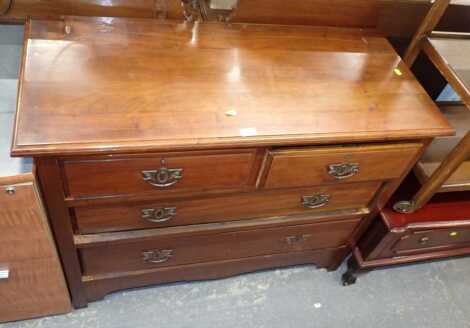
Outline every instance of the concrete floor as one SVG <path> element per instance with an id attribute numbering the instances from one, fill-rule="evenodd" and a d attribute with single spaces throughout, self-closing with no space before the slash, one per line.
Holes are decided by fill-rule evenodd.
<path id="1" fill-rule="evenodd" d="M 10 176 L 32 171 L 32 163 L 30 159 L 18 158 L 10 158 L 10 151 L 13 121 L 16 109 L 18 74 L 21 56 L 23 29 L 21 26 L 16 26 L 8 25 L 4 26 L 0 25 L 0 176 Z"/>
<path id="2" fill-rule="evenodd" d="M 470 257 L 376 271 L 361 277 L 356 285 L 344 287 L 339 283 L 342 270 L 329 273 L 324 270 L 317 270 L 312 266 L 304 266 L 246 274 L 222 280 L 172 284 L 125 291 L 111 294 L 102 301 L 91 303 L 87 308 L 64 315 L 0 325 L 1 328 L 135 328 L 191 328 L 264 328 L 334 327 L 387 328 L 405 327 L 422 328 L 459 328 L 470 327 Z"/>
<path id="3" fill-rule="evenodd" d="M 340 277 L 345 268 L 329 273 L 324 270 L 315 270 L 313 266 L 302 266 L 254 273 L 213 281 L 171 284 L 119 292 L 110 295 L 102 301 L 91 303 L 88 308 L 64 315 L 12 323 L 0 324 L 0 328 L 135 328 L 159 327 L 172 328 L 219 328 L 251 327 L 263 328 L 338 327 L 385 328 L 392 327 L 455 328 L 470 327 L 470 257 L 445 261 L 400 267 L 392 269 L 375 271 L 361 277 L 355 286 L 341 287 Z M 22 31 L 20 27 L 10 26 L 0 26 L 0 111 L 11 111 L 15 97 L 13 85 L 17 76 Z"/>

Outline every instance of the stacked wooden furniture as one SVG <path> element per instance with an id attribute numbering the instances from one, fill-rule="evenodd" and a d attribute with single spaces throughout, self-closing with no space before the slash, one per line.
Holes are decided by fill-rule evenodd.
<path id="1" fill-rule="evenodd" d="M 15 109 L 2 105 L 10 103 L 10 99 L 2 97 L 0 109 L 0 322 L 11 321 L 67 312 L 71 310 L 71 302 L 58 256 L 32 171 L 31 159 L 13 159 L 9 157 Z M 15 84 L 15 79 L 3 79 L 4 95 L 8 95 L 6 86 Z M 12 93 L 11 102 L 16 99 L 16 86 L 11 88 Z"/>
<path id="2" fill-rule="evenodd" d="M 418 191 L 411 196 L 410 200 L 396 202 L 391 209 L 384 209 L 379 218 L 362 239 L 349 262 L 349 270 L 343 277 L 343 284 L 355 283 L 357 273 L 386 265 L 406 263 L 422 260 L 470 254 L 470 112 L 470 35 L 465 33 L 451 33 L 435 32 L 431 33 L 449 4 L 449 0 L 437 0 L 413 40 L 404 58 L 405 62 L 411 66 L 421 51 L 428 57 L 460 97 L 462 102 L 454 103 L 438 103 L 442 111 L 457 132 L 455 136 L 437 138 L 426 151 L 418 162 L 414 169 L 415 174 L 421 184 Z M 446 196 L 432 197 L 439 193 L 454 192 Z"/>
<path id="3" fill-rule="evenodd" d="M 334 270 L 349 253 L 361 234 L 415 164 L 433 137 L 453 134 L 453 130 L 385 38 L 370 29 L 235 24 L 158 22 L 150 20 L 66 17 L 60 20 L 33 20 L 26 25 L 24 54 L 13 151 L 14 156 L 33 156 L 41 188 L 64 266 L 74 305 L 80 307 L 115 290 L 163 282 L 215 278 L 259 269 L 307 263 Z"/>

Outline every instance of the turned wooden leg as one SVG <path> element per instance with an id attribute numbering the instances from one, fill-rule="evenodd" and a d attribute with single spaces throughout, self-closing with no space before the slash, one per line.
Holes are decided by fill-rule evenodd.
<path id="1" fill-rule="evenodd" d="M 349 258 L 349 259 L 347 263 L 347 267 L 348 267 L 347 271 L 342 275 L 342 282 L 343 286 L 347 286 L 350 285 L 355 284 L 357 280 L 357 276 L 360 270 L 359 266 L 354 256 L 354 255 Z"/>
<path id="2" fill-rule="evenodd" d="M 355 284 L 357 280 L 360 275 L 363 275 L 373 270 L 373 268 L 361 268 L 355 256 L 353 254 L 349 259 L 347 263 L 348 268 L 346 272 L 342 275 L 342 282 L 343 286 L 347 286 Z"/>

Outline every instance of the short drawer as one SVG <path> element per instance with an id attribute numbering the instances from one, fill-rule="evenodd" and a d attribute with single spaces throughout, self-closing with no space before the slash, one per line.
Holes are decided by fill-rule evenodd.
<path id="1" fill-rule="evenodd" d="M 284 149 L 271 151 L 268 156 L 267 167 L 260 184 L 266 188 L 296 187 L 334 183 L 393 179 L 400 177 L 415 158 L 418 152 L 422 148 L 422 144 L 410 144 L 362 146 L 331 147 L 299 148 Z"/>
<path id="2" fill-rule="evenodd" d="M 87 197 L 130 194 L 152 192 L 156 195 L 177 192 L 186 192 L 224 189 L 243 190 L 253 188 L 258 172 L 261 159 L 255 149 L 235 151 L 199 152 L 159 154 L 142 156 L 134 156 L 76 160 L 64 160 L 63 167 L 66 184 L 66 192 L 73 197 Z"/>
<path id="3" fill-rule="evenodd" d="M 470 245 L 470 227 L 456 227 L 458 228 L 446 229 L 441 229 L 421 231 L 415 231 L 408 235 L 402 237 L 393 245 L 392 250 L 395 255 L 406 255 L 428 251 L 431 249 L 436 250 L 450 248 L 460 247 L 464 245 Z"/>
<path id="4" fill-rule="evenodd" d="M 229 221 L 263 217 L 277 216 L 344 209 L 366 208 L 380 186 L 380 182 L 365 182 L 338 186 L 336 185 L 274 191 L 265 191 L 210 198 L 177 200 L 173 201 L 158 201 L 135 204 L 128 204 L 113 206 L 91 207 L 79 207 L 74 209 L 76 220 L 76 224 L 79 233 L 96 233 L 148 228 L 164 227 Z"/>
<path id="5" fill-rule="evenodd" d="M 161 236 L 152 240 L 133 241 L 83 248 L 80 251 L 83 265 L 84 275 L 89 275 L 136 270 L 143 270 L 161 266 L 172 266 L 221 260 L 244 258 L 255 256 L 336 247 L 345 244 L 358 223 L 360 219 L 352 219 L 333 222 L 300 225 L 265 229 L 257 229 L 245 231 L 186 236 Z"/>

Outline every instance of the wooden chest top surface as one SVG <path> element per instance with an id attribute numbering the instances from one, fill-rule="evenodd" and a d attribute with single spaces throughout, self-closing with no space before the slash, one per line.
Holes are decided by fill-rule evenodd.
<path id="1" fill-rule="evenodd" d="M 141 19 L 67 17 L 56 21 L 33 20 L 25 26 L 25 45 L 14 139 L 12 153 L 16 155 L 41 155 L 80 154 L 104 152 L 146 151 L 263 145 L 346 142 L 408 139 L 450 134 L 452 129 L 384 37 L 367 30 L 312 27 L 295 27 L 264 25 L 159 22 Z"/>

